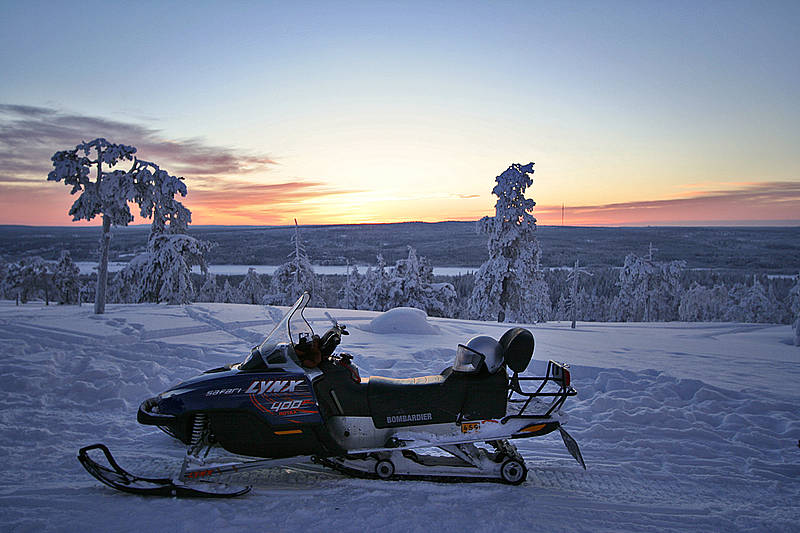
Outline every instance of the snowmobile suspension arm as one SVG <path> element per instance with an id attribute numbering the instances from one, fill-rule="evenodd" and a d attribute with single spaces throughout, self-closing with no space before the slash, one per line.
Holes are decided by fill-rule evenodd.
<path id="1" fill-rule="evenodd" d="M 311 461 L 312 456 L 296 456 L 288 458 L 260 460 L 212 464 L 193 463 L 190 455 L 187 455 L 181 469 L 180 478 L 184 480 L 190 480 L 230 472 L 239 472 L 254 469 L 260 469 L 278 466 L 281 466 Z"/>

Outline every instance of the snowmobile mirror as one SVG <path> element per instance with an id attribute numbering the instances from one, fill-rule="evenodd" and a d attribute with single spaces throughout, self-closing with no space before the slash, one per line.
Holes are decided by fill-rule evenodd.
<path id="1" fill-rule="evenodd" d="M 503 335 L 499 341 L 504 351 L 504 358 L 507 365 L 513 372 L 518 373 L 524 372 L 531 360 L 534 351 L 535 343 L 533 335 L 529 330 L 517 327 L 510 329 Z"/>

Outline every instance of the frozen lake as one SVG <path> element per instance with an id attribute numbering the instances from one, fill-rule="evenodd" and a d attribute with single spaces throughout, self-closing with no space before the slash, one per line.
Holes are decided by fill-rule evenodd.
<path id="1" fill-rule="evenodd" d="M 246 274 L 249 268 L 255 268 L 259 274 L 273 274 L 279 265 L 223 265 L 209 265 L 209 269 L 212 273 L 224 275 L 242 275 Z M 434 275 L 444 275 L 451 276 L 472 273 L 478 269 L 474 267 L 433 267 Z M 348 267 L 345 265 L 314 265 L 315 274 L 332 275 L 345 275 Z M 76 262 L 80 269 L 82 274 L 91 274 L 97 266 L 97 262 L 87 262 Z M 109 262 L 109 272 L 115 272 L 120 270 L 128 263 L 122 262 Z M 364 273 L 368 269 L 370 265 L 357 265 L 359 272 Z M 200 274 L 200 269 L 196 266 L 193 271 Z"/>

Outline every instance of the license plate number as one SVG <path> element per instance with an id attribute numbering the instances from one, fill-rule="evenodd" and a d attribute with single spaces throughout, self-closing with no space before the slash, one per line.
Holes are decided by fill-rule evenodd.
<path id="1" fill-rule="evenodd" d="M 476 431 L 481 428 L 480 427 L 480 423 L 478 422 L 473 422 L 469 423 L 462 423 L 461 426 L 461 432 L 463 433 L 467 433 L 471 432 Z"/>

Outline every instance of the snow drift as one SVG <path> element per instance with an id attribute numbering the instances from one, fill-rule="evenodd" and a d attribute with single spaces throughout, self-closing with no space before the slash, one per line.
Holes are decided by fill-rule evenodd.
<path id="1" fill-rule="evenodd" d="M 105 315 L 93 315 L 90 307 L 0 304 L 0 464 L 0 529 L 7 531 L 194 531 L 198 530 L 429 531 L 433 522 L 472 531 L 523 530 L 535 525 L 544 531 L 795 531 L 800 517 L 800 465 L 798 405 L 800 401 L 800 351 L 793 346 L 790 326 L 739 324 L 590 324 L 571 331 L 567 322 L 530 326 L 537 340 L 532 375 L 550 358 L 572 362 L 573 383 L 580 395 L 571 400 L 567 428 L 580 443 L 589 470 L 578 468 L 556 435 L 518 443 L 530 469 L 528 480 L 518 488 L 490 483 L 457 484 L 349 479 L 310 465 L 230 476 L 235 482 L 254 485 L 253 493 L 242 500 L 219 502 L 141 498 L 112 492 L 87 475 L 75 458 L 78 447 L 106 441 L 124 467 L 142 474 L 160 474 L 178 467 L 184 448 L 156 429 L 136 424 L 136 410 L 141 400 L 203 370 L 242 359 L 282 313 L 278 309 L 236 304 L 152 305 L 109 305 Z M 499 337 L 509 325 L 444 319 L 428 319 L 440 334 L 422 336 L 368 330 L 379 313 L 343 310 L 330 312 L 352 330 L 341 349 L 351 352 L 363 375 L 410 377 L 438 373 L 452 362 L 457 344 L 479 333 Z M 316 329 L 329 323 L 320 309 L 306 313 Z"/>

